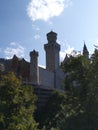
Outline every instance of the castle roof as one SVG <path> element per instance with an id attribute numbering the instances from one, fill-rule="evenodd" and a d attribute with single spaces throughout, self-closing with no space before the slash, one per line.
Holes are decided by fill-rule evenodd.
<path id="1" fill-rule="evenodd" d="M 83 51 L 87 51 L 88 53 L 88 50 L 86 44 L 84 43 Z"/>
<path id="2" fill-rule="evenodd" d="M 47 32 L 47 36 L 53 36 L 53 35 L 57 36 L 57 33 L 56 33 L 52 31 L 51 30 L 48 34 Z"/>

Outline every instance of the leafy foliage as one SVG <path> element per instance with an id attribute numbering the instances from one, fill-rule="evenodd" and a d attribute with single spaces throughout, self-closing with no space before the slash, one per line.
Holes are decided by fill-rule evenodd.
<path id="1" fill-rule="evenodd" d="M 16 76 L 12 73 L 8 73 L 10 74 L 3 76 L 1 81 L 0 82 L 0 129 L 3 130 L 37 130 L 37 124 L 34 119 L 33 114 L 35 110 L 35 103 L 37 99 L 37 98 L 34 94 L 32 88 L 32 86 L 26 86 L 22 85 L 21 81 L 15 77 Z"/>
<path id="2" fill-rule="evenodd" d="M 66 75 L 64 82 L 65 86 L 65 92 L 61 93 L 62 92 L 54 92 L 52 96 L 46 106 L 42 113 L 41 111 L 39 121 L 41 129 L 44 125 L 44 130 L 56 129 L 59 130 L 97 130 L 98 128 L 98 82 L 98 50 L 95 50 L 94 54 L 92 55 L 90 59 L 88 59 L 85 57 L 80 55 L 75 57 L 71 56 L 68 58 L 66 62 L 62 64 L 62 67 Z"/>
<path id="3" fill-rule="evenodd" d="M 65 85 L 66 91 L 68 91 L 71 95 L 76 96 L 79 100 L 79 104 L 81 104 L 83 112 L 83 113 L 78 115 L 78 116 L 71 120 L 71 122 L 72 122 L 70 126 L 74 129 L 83 130 L 90 130 L 94 129 L 94 130 L 98 129 L 98 124 L 97 126 L 98 118 L 98 111 L 97 113 L 98 105 L 98 70 L 98 50 L 95 50 L 94 54 L 92 56 L 89 60 L 82 56 L 77 57 L 73 57 L 69 58 L 69 59 L 68 63 L 65 63 L 63 67 L 65 72 L 67 73 L 67 75 L 65 79 Z M 68 130 L 71 128 L 69 126 Z M 72 108 L 73 110 L 73 107 Z"/>
<path id="4" fill-rule="evenodd" d="M 49 100 L 43 110 L 36 114 L 39 116 L 37 117 L 36 118 L 39 123 L 39 129 L 44 130 L 98 130 L 98 77 L 98 50 L 95 50 L 94 54 L 92 55 L 90 59 L 88 59 L 85 57 L 80 55 L 75 57 L 74 56 L 70 56 L 65 63 L 62 64 L 62 67 L 66 75 L 65 80 L 64 78 L 65 91 L 61 92 L 57 91 L 54 92 Z M 38 125 L 35 121 L 33 115 L 34 112 L 36 107 L 35 108 L 36 97 L 32 92 L 32 87 L 30 86 L 26 86 L 22 85 L 20 81 L 17 79 L 13 73 L 11 73 L 6 76 L 2 76 L 2 80 L 0 83 L 0 129 L 3 130 L 37 130 L 37 125 Z"/>
<path id="5" fill-rule="evenodd" d="M 72 120 L 75 120 L 80 114 L 81 116 L 84 111 L 84 109 L 80 103 L 79 98 L 74 95 L 70 94 L 72 93 L 66 92 L 63 93 L 59 92 L 54 92 L 52 96 L 44 109 L 42 113 L 41 111 L 40 117 L 40 121 L 41 127 L 44 126 L 45 126 L 46 129 L 44 130 L 50 130 L 52 128 L 59 130 L 66 130 L 73 127 L 73 126 L 69 124 L 71 123 L 72 125 Z"/>

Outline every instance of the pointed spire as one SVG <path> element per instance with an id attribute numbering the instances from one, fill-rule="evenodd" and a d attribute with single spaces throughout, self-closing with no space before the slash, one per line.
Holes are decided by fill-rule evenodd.
<path id="1" fill-rule="evenodd" d="M 87 47 L 85 43 L 85 40 L 84 42 L 83 52 L 83 56 L 85 56 L 87 58 L 89 58 L 89 53 Z"/>
<path id="2" fill-rule="evenodd" d="M 66 54 L 64 59 L 61 64 L 62 64 L 62 65 L 67 63 L 68 59 L 69 59 L 68 54 Z"/>
<path id="3" fill-rule="evenodd" d="M 88 51 L 85 41 L 84 40 L 84 44 L 83 51 Z"/>
<path id="4" fill-rule="evenodd" d="M 68 56 L 67 53 L 64 59 L 64 63 L 65 62 L 68 60 Z"/>

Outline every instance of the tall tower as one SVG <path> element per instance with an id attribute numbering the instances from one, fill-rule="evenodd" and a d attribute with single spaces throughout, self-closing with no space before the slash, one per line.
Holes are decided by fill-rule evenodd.
<path id="1" fill-rule="evenodd" d="M 84 55 L 88 60 L 89 56 L 89 53 L 85 43 L 84 41 L 83 53 L 83 57 Z"/>
<path id="2" fill-rule="evenodd" d="M 39 74 L 38 61 L 38 52 L 34 50 L 31 52 L 30 53 L 30 82 L 32 82 L 34 84 L 38 84 L 39 82 Z"/>
<path id="3" fill-rule="evenodd" d="M 52 31 L 48 33 L 47 36 L 48 43 L 44 45 L 44 48 L 46 52 L 46 68 L 48 71 L 52 71 L 52 72 L 56 70 L 59 66 L 59 57 L 60 45 L 56 42 L 57 38 L 57 33 L 56 33 Z"/>

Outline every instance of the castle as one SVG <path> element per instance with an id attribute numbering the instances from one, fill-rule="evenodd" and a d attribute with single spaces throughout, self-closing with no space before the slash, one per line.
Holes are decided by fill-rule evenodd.
<path id="1" fill-rule="evenodd" d="M 34 51 L 30 52 L 30 82 L 32 82 L 34 84 L 38 84 L 45 88 L 50 89 L 61 89 L 62 83 L 63 77 L 64 79 L 64 74 L 61 68 L 60 67 L 59 57 L 60 45 L 56 42 L 57 38 L 57 34 L 54 32 L 52 31 L 48 33 L 47 36 L 48 43 L 46 44 L 44 44 L 44 48 L 46 53 L 46 69 L 44 69 L 40 67 L 38 67 L 38 51 L 37 53 L 34 49 Z"/>
<path id="2" fill-rule="evenodd" d="M 3 59 L 0 59 L 0 62 L 4 65 L 5 71 L 14 71 L 17 76 L 21 78 L 24 83 L 28 83 L 33 85 L 40 86 L 43 88 L 50 89 L 61 89 L 62 83 L 63 77 L 64 79 L 64 74 L 61 68 L 60 67 L 59 55 L 60 49 L 60 45 L 56 42 L 57 38 L 57 33 L 56 33 L 52 31 L 47 34 L 47 39 L 48 43 L 43 45 L 46 53 L 46 69 L 43 68 L 38 66 L 38 56 L 39 56 L 38 52 L 34 50 L 30 52 L 30 63 L 28 62 L 24 59 L 19 59 L 15 54 L 12 59 L 7 60 Z"/>
<path id="3" fill-rule="evenodd" d="M 60 50 L 60 45 L 56 42 L 57 38 L 57 33 L 56 33 L 52 31 L 46 34 L 48 43 L 43 45 L 46 53 L 46 67 L 45 69 L 41 67 L 38 66 L 38 56 L 39 56 L 38 52 L 34 50 L 30 52 L 30 62 L 28 62 L 24 59 L 20 59 L 15 55 L 14 54 L 13 58 L 8 60 L 0 58 L 0 63 L 2 63 L 4 67 L 5 72 L 12 71 L 14 71 L 17 77 L 20 77 L 24 84 L 30 84 L 36 88 L 36 92 L 38 95 L 40 100 L 45 99 L 47 100 L 48 99 L 50 94 L 52 90 L 56 89 L 57 90 L 63 90 L 63 81 L 65 77 L 65 75 L 63 71 L 60 66 L 59 54 Z M 89 53 L 85 44 L 84 43 L 83 54 L 84 56 L 88 58 L 89 54 Z M 41 104 L 42 105 L 42 101 L 39 101 Z M 65 62 L 66 58 L 66 56 L 64 60 Z"/>
<path id="4" fill-rule="evenodd" d="M 48 43 L 43 45 L 46 53 L 46 69 L 43 68 L 38 66 L 38 56 L 39 56 L 38 52 L 34 50 L 30 52 L 30 62 L 28 62 L 23 58 L 24 59 L 19 59 L 15 54 L 12 59 L 4 59 L 0 58 L 0 63 L 1 69 L 2 67 L 5 72 L 12 71 L 14 71 L 16 75 L 16 76 L 21 78 L 23 82 L 38 86 L 41 86 L 42 88 L 49 89 L 62 89 L 62 82 L 64 78 L 64 74 L 60 66 L 59 55 L 60 49 L 60 45 L 56 42 L 57 38 L 57 33 L 56 33 L 52 31 L 46 34 Z M 85 44 L 84 42 L 83 53 L 83 55 L 87 58 L 89 57 L 89 53 Z M 63 62 L 65 62 L 67 57 L 66 56 Z"/>

